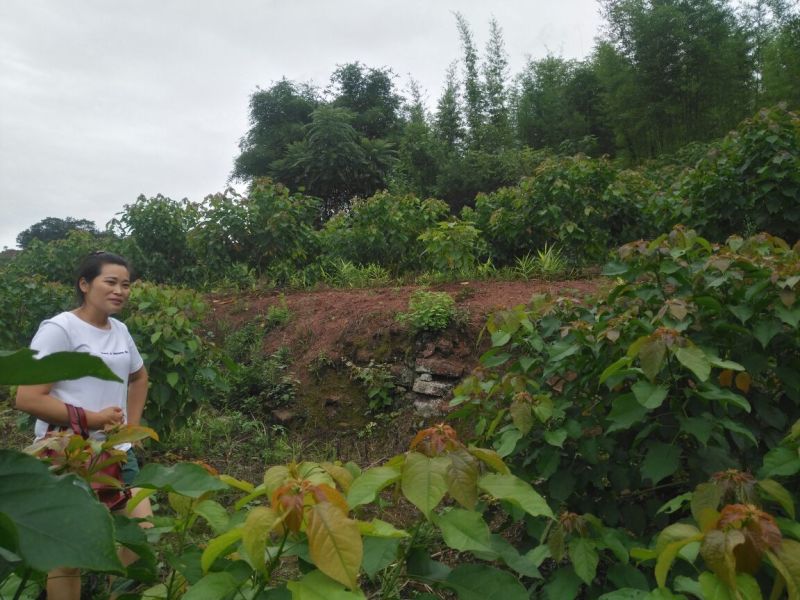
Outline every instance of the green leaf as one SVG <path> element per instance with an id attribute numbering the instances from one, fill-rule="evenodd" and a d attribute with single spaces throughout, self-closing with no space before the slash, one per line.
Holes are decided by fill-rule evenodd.
<path id="1" fill-rule="evenodd" d="M 529 484 L 510 474 L 489 473 L 481 477 L 477 483 L 480 488 L 497 499 L 506 500 L 519 507 L 532 516 L 545 516 L 553 519 L 553 513 L 545 501 Z"/>
<path id="2" fill-rule="evenodd" d="M 217 559 L 231 549 L 231 547 L 242 539 L 244 531 L 243 527 L 239 526 L 224 533 L 210 540 L 202 554 L 201 561 L 201 565 L 204 572 L 208 571 Z"/>
<path id="3" fill-rule="evenodd" d="M 429 520 L 431 511 L 439 504 L 447 489 L 446 472 L 450 462 L 446 457 L 438 457 L 430 458 L 422 454 L 414 452 L 409 452 L 406 457 L 401 480 L 401 489 L 406 498 L 419 509 Z"/>
<path id="4" fill-rule="evenodd" d="M 501 457 L 505 457 L 511 454 L 514 450 L 518 441 L 523 437 L 522 432 L 515 428 L 505 430 L 494 442 L 497 454 Z"/>
<path id="5" fill-rule="evenodd" d="M 74 476 L 58 477 L 51 474 L 44 463 L 26 454 L 12 450 L 0 449 L 0 515 L 3 531 L 10 527 L 14 528 L 12 539 L 16 538 L 15 551 L 26 565 L 38 571 L 45 572 L 57 567 L 71 567 L 122 573 L 122 566 L 117 558 L 114 542 L 114 533 L 111 516 L 105 506 L 98 502 L 89 489 Z"/>
<path id="6" fill-rule="evenodd" d="M 722 497 L 722 489 L 714 483 L 705 482 L 698 485 L 692 493 L 690 505 L 692 514 L 696 522 L 701 525 L 714 518 Z"/>
<path id="7" fill-rule="evenodd" d="M 625 367 L 630 366 L 631 358 L 627 356 L 624 356 L 613 363 L 606 368 L 601 374 L 599 379 L 599 383 L 601 384 L 605 383 L 608 378 L 612 376 Z"/>
<path id="8" fill-rule="evenodd" d="M 580 597 L 578 592 L 582 585 L 582 581 L 574 572 L 573 568 L 571 567 L 563 567 L 557 570 L 550 577 L 548 582 L 544 587 L 544 595 L 547 600 L 559 600 L 574 599 Z"/>
<path id="9" fill-rule="evenodd" d="M 700 587 L 705 600 L 736 600 L 731 595 L 726 585 L 715 575 L 709 572 L 702 572 L 699 577 Z"/>
<path id="10" fill-rule="evenodd" d="M 503 461 L 499 454 L 491 450 L 474 446 L 468 446 L 468 452 L 495 471 L 504 474 L 508 474 L 510 471 Z"/>
<path id="11" fill-rule="evenodd" d="M 559 447 L 563 447 L 563 444 L 567 437 L 567 431 L 563 429 L 557 429 L 550 431 L 545 431 L 543 435 L 545 442 L 553 446 Z"/>
<path id="12" fill-rule="evenodd" d="M 575 537 L 570 541 L 568 549 L 568 554 L 576 574 L 590 587 L 596 575 L 597 568 L 599 561 L 599 556 L 593 541 L 583 537 Z"/>
<path id="13" fill-rule="evenodd" d="M 521 575 L 536 578 L 542 578 L 538 568 L 541 561 L 537 562 L 537 558 L 532 550 L 522 556 L 511 543 L 499 534 L 492 534 L 491 539 L 492 549 L 502 560 L 506 565 Z"/>
<path id="14" fill-rule="evenodd" d="M 229 488 L 226 484 L 210 474 L 201 466 L 191 463 L 178 463 L 172 466 L 166 466 L 155 463 L 148 463 L 139 473 L 135 479 L 133 487 L 151 488 L 174 493 L 193 498 L 198 498 L 207 492 L 214 491 L 221 491 Z"/>
<path id="15" fill-rule="evenodd" d="M 683 509 L 684 505 L 692 499 L 692 492 L 687 492 L 676 497 L 663 504 L 656 512 L 656 514 L 664 513 L 668 515 Z"/>
<path id="16" fill-rule="evenodd" d="M 397 560 L 398 550 L 401 540 L 398 538 L 383 538 L 367 536 L 363 538 L 363 555 L 361 567 L 371 580 L 379 572 Z"/>
<path id="17" fill-rule="evenodd" d="M 643 344 L 639 350 L 638 355 L 642 369 L 645 375 L 651 382 L 655 380 L 662 367 L 664 361 L 666 350 L 666 346 L 662 340 L 658 339 L 652 339 Z"/>
<path id="18" fill-rule="evenodd" d="M 166 376 L 167 383 L 171 386 L 169 387 L 175 388 L 179 380 L 179 374 L 176 372 L 169 372 Z"/>
<path id="19" fill-rule="evenodd" d="M 510 341 L 511 337 L 511 333 L 507 331 L 503 330 L 499 330 L 494 332 L 491 336 L 492 344 L 493 347 L 498 347 L 502 346 L 506 344 Z"/>
<path id="20" fill-rule="evenodd" d="M 209 524 L 216 534 L 222 533 L 229 528 L 229 519 L 227 511 L 222 505 L 215 501 L 211 500 L 203 500 L 193 507 L 193 512 L 203 517 Z"/>
<path id="21" fill-rule="evenodd" d="M 364 594 L 359 590 L 349 591 L 341 584 L 335 581 L 327 576 L 319 570 L 315 570 L 303 576 L 299 581 L 291 581 L 287 583 L 287 587 L 292 593 L 292 600 L 365 600 Z"/>
<path id="22" fill-rule="evenodd" d="M 792 519 L 796 518 L 794 499 L 788 490 L 779 483 L 771 479 L 764 479 L 756 482 L 756 486 L 763 496 L 776 502 L 781 506 Z"/>
<path id="23" fill-rule="evenodd" d="M 29 349 L 23 349 L 12 352 L 0 350 L 0 385 L 34 385 L 81 378 L 87 376 L 95 377 L 103 380 L 121 382 L 120 378 L 114 374 L 100 357 L 94 356 L 81 352 L 59 352 L 48 355 L 40 359 L 35 358 L 36 351 Z"/>
<path id="24" fill-rule="evenodd" d="M 638 402 L 633 394 L 624 394 L 613 399 L 611 411 L 607 418 L 612 424 L 607 428 L 607 433 L 630 428 L 630 427 L 643 421 L 649 411 Z"/>
<path id="25" fill-rule="evenodd" d="M 680 465 L 680 461 L 681 451 L 680 447 L 657 442 L 650 446 L 641 467 L 642 478 L 651 480 L 653 485 L 657 485 L 660 481 L 674 473 Z"/>
<path id="26" fill-rule="evenodd" d="M 774 336 L 782 331 L 783 328 L 780 322 L 775 320 L 770 320 L 768 321 L 759 321 L 752 329 L 753 334 L 763 347 L 765 349 Z"/>
<path id="27" fill-rule="evenodd" d="M 695 374 L 699 381 L 704 382 L 709 378 L 711 369 L 711 364 L 708 357 L 701 349 L 696 346 L 689 346 L 678 348 L 675 353 L 677 360 L 684 366 Z"/>
<path id="28" fill-rule="evenodd" d="M 633 588 L 623 588 L 610 592 L 606 593 L 599 597 L 598 600 L 648 600 L 650 597 L 650 592 L 644 590 Z"/>
<path id="29" fill-rule="evenodd" d="M 730 390 L 720 388 L 710 383 L 706 383 L 697 390 L 697 394 L 701 397 L 707 400 L 724 402 L 725 404 L 730 403 L 749 413 L 751 410 L 751 406 L 744 396 L 737 394 Z"/>
<path id="30" fill-rule="evenodd" d="M 756 438 L 749 428 L 734 421 L 726 417 L 720 418 L 718 416 L 717 420 L 725 429 L 743 436 L 747 438 L 752 442 L 753 446 L 758 446 L 759 444 Z"/>
<path id="31" fill-rule="evenodd" d="M 797 451 L 786 446 L 777 446 L 771 450 L 764 456 L 763 465 L 759 472 L 759 478 L 769 478 L 779 476 L 792 476 L 800 471 L 800 456 Z"/>
<path id="32" fill-rule="evenodd" d="M 352 508 L 373 502 L 378 492 L 388 486 L 394 483 L 400 479 L 401 473 L 396 469 L 384 466 L 382 467 L 376 467 L 365 471 L 353 481 L 347 494 L 347 499 L 348 505 Z"/>
<path id="33" fill-rule="evenodd" d="M 433 515 L 432 521 L 441 531 L 444 541 L 449 547 L 460 551 L 478 552 L 487 560 L 495 560 L 497 556 L 490 541 L 490 530 L 480 513 L 461 509 L 453 509 L 441 515 Z"/>
<path id="34" fill-rule="evenodd" d="M 605 264 L 602 271 L 602 275 L 609 277 L 614 277 L 628 272 L 629 268 L 629 264 L 613 261 Z"/>
<path id="35" fill-rule="evenodd" d="M 654 384 L 647 381 L 640 381 L 635 384 L 631 388 L 638 403 L 648 409 L 654 409 L 660 407 L 667 395 L 669 390 L 668 386 Z"/>
<path id="36" fill-rule="evenodd" d="M 232 574 L 228 572 L 215 572 L 207 575 L 200 579 L 196 584 L 192 585 L 183 597 L 183 600 L 218 600 L 227 596 L 238 588 L 240 584 Z"/>
<path id="37" fill-rule="evenodd" d="M 740 305 L 738 306 L 728 306 L 729 310 L 744 324 L 751 318 L 753 314 L 753 310 L 750 306 L 744 305 Z"/>
<path id="38" fill-rule="evenodd" d="M 793 328 L 797 328 L 800 321 L 800 305 L 793 307 L 795 308 L 790 309 L 781 304 L 780 304 L 775 307 L 775 314 L 785 323 Z"/>
<path id="39" fill-rule="evenodd" d="M 460 600 L 528 600 L 529 596 L 527 591 L 511 573 L 481 564 L 462 564 L 451 571 L 443 585 L 454 589 Z"/>
<path id="40" fill-rule="evenodd" d="M 703 445 L 707 445 L 709 439 L 714 428 L 714 423 L 709 414 L 708 418 L 692 417 L 685 418 L 677 417 L 680 424 L 680 430 L 693 436 Z"/>

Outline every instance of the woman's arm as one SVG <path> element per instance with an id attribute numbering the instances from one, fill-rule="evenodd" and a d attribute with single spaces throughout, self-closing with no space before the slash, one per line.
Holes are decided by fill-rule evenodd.
<path id="1" fill-rule="evenodd" d="M 137 371 L 130 374 L 129 378 L 127 408 L 127 424 L 136 426 L 140 425 L 148 389 L 148 374 L 144 366 Z"/>
<path id="2" fill-rule="evenodd" d="M 42 384 L 40 385 L 22 385 L 18 387 L 15 404 L 16 408 L 48 423 L 58 426 L 69 425 L 69 416 L 66 406 L 63 401 L 51 395 L 52 384 Z M 113 425 L 121 423 L 123 419 L 123 411 L 117 407 L 109 407 L 97 412 L 86 410 L 87 424 L 90 429 L 102 429 L 106 425 Z"/>

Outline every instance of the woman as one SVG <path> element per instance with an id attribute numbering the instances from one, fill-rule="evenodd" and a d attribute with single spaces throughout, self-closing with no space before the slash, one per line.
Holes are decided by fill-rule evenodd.
<path id="1" fill-rule="evenodd" d="M 104 427 L 124 424 L 139 425 L 148 390 L 148 376 L 141 357 L 125 325 L 111 316 L 122 310 L 130 294 L 130 270 L 127 261 L 118 255 L 102 251 L 92 253 L 83 260 L 77 272 L 76 289 L 79 307 L 42 322 L 31 344 L 31 348 L 38 351 L 38 357 L 61 351 L 87 352 L 100 357 L 123 382 L 102 381 L 91 377 L 40 385 L 19 386 L 16 399 L 16 407 L 36 417 L 35 435 L 38 440 L 53 426 L 69 426 L 67 403 L 84 408 L 91 437 L 102 439 Z M 80 600 L 80 571 L 72 568 L 60 568 L 48 573 L 47 594 L 48 600 Z M 138 463 L 129 443 L 118 447 L 127 452 L 127 461 L 122 468 L 124 483 L 129 486 L 138 471 Z M 134 508 L 129 517 L 144 518 L 152 515 L 149 501 L 145 500 Z M 126 565 L 136 559 L 128 550 L 119 557 Z"/>

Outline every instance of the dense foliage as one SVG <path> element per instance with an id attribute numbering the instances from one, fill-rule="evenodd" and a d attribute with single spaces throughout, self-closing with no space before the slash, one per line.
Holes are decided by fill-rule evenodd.
<path id="1" fill-rule="evenodd" d="M 753 493 L 718 493 L 712 503 L 715 511 L 723 496 L 745 504 L 757 503 L 760 496 L 773 503 L 768 510 L 795 519 L 794 500 L 786 493 L 800 485 L 800 454 L 783 440 L 800 414 L 800 307 L 796 295 L 800 281 L 800 249 L 766 234 L 744 239 L 732 236 L 725 245 L 713 245 L 690 230 L 679 228 L 650 242 L 634 242 L 621 247 L 617 259 L 604 269 L 617 283 L 595 302 L 584 306 L 570 299 L 538 297 L 529 309 L 522 306 L 493 315 L 486 326 L 494 347 L 481 358 L 482 367 L 458 387 L 454 403 L 462 407 L 457 413 L 475 421 L 477 438 L 488 441 L 525 477 L 537 481 L 554 507 L 561 509 L 561 530 L 543 530 L 530 523 L 529 536 L 548 545 L 557 561 L 566 546 L 588 537 L 594 557 L 590 575 L 570 549 L 571 565 L 562 565 L 547 586 L 588 585 L 593 593 L 622 587 L 650 588 L 651 581 L 627 562 L 628 549 L 636 543 L 647 546 L 657 531 L 684 513 L 694 487 L 709 480 L 747 481 Z M 797 535 L 796 526 L 788 524 L 782 535 Z M 682 567 L 672 571 L 684 577 L 691 573 Z M 760 484 L 747 472 L 759 474 Z M 773 478 L 783 478 L 782 487 Z"/>

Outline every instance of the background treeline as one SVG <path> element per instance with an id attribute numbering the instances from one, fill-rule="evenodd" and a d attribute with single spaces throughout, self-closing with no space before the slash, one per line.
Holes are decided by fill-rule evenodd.
<path id="1" fill-rule="evenodd" d="M 207 197 L 201 204 L 161 197 L 141 197 L 123 210 L 104 233 L 98 233 L 89 222 L 49 219 L 37 225 L 46 242 L 33 235 L 23 250 L 3 267 L 6 277 L 38 275 L 49 281 L 71 282 L 73 267 L 84 254 L 101 246 L 130 257 L 139 275 L 150 281 L 203 288 L 225 286 L 248 287 L 266 279 L 268 285 L 311 286 L 318 283 L 358 286 L 385 282 L 391 277 L 411 277 L 422 283 L 455 277 L 485 278 L 504 268 L 530 275 L 529 259 L 544 252 L 555 253 L 569 266 L 603 262 L 611 249 L 635 239 L 653 237 L 682 223 L 713 241 L 723 241 L 728 235 L 767 231 L 794 244 L 800 231 L 800 116 L 781 105 L 757 112 L 724 137 L 707 144 L 694 143 L 674 155 L 629 168 L 607 157 L 557 154 L 549 150 L 521 151 L 530 173 L 515 184 L 477 195 L 474 203 L 454 215 L 445 201 L 394 191 L 379 191 L 364 199 L 355 198 L 347 208 L 323 219 L 325 202 L 267 178 L 255 178 L 245 196 L 231 190 Z"/>
<path id="2" fill-rule="evenodd" d="M 606 155 L 630 165 L 675 152 L 692 142 L 705 142 L 720 137 L 757 109 L 783 101 L 795 109 L 800 101 L 800 20 L 796 3 L 784 0 L 737 2 L 718 0 L 603 0 L 599 3 L 607 25 L 589 55 L 581 61 L 552 56 L 530 61 L 520 73 L 510 73 L 500 24 L 490 21 L 487 42 L 481 51 L 465 18 L 455 15 L 461 42 L 461 58 L 451 65 L 432 111 L 413 79 L 401 96 L 396 75 L 388 68 L 373 68 L 356 62 L 338 67 L 325 89 L 285 79 L 253 94 L 250 100 L 251 127 L 242 139 L 232 178 L 247 182 L 266 176 L 321 199 L 328 213 L 347 205 L 353 197 L 368 197 L 380 189 L 444 199 L 456 213 L 463 205 L 472 205 L 476 194 L 513 184 L 532 172 L 530 149 L 546 149 L 565 154 L 581 152 L 594 157 Z"/>

